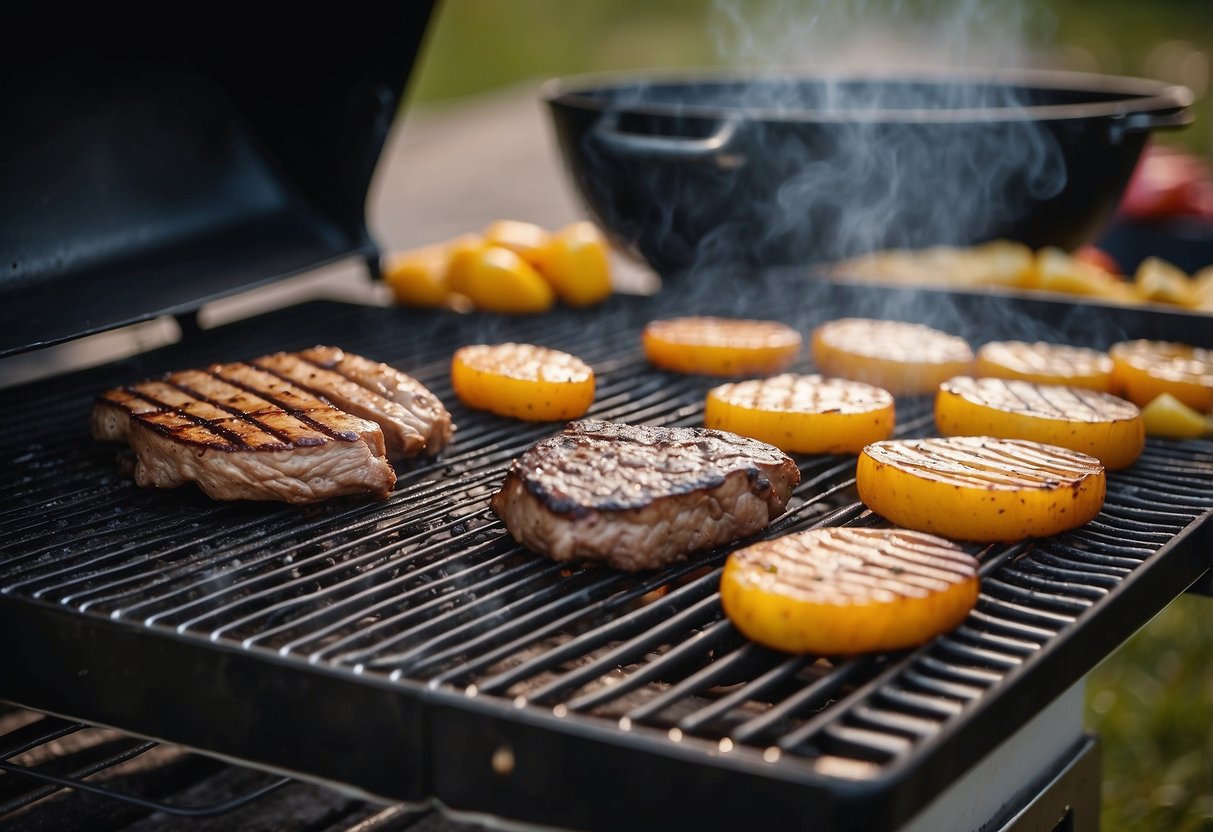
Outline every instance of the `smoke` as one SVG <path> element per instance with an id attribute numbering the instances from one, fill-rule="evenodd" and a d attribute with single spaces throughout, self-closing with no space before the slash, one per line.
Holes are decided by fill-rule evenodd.
<path id="1" fill-rule="evenodd" d="M 1005 235 L 1037 204 L 1061 192 L 1067 183 L 1066 162 L 1054 134 L 1038 120 L 1024 116 L 1038 92 L 997 78 L 997 70 L 1040 66 L 1029 45 L 1049 38 L 1053 23 L 1047 12 L 1024 3 L 992 0 L 717 0 L 710 18 L 711 31 L 730 80 L 705 80 L 690 88 L 652 80 L 613 90 L 610 97 L 623 113 L 610 127 L 622 134 L 655 130 L 724 145 L 708 159 L 664 157 L 651 166 L 632 162 L 643 154 L 618 145 L 618 134 L 585 151 L 604 180 L 626 179 L 645 192 L 611 227 L 631 225 L 632 237 L 648 243 L 643 255 L 661 271 L 702 270 L 721 264 L 798 265 L 839 259 L 871 250 L 969 244 Z M 663 123 L 644 113 L 647 105 L 676 110 L 675 124 Z"/>
<path id="2" fill-rule="evenodd" d="M 1029 14 L 1024 4 L 991 0 L 956 0 L 952 2 L 830 2 L 823 0 L 717 1 L 712 19 L 719 57 L 754 80 L 734 91 L 735 101 L 720 102 L 760 116 L 750 123 L 745 152 L 752 170 L 775 162 L 779 182 L 769 183 L 773 200 L 739 188 L 733 198 L 756 201 L 751 215 L 727 223 L 702 241 L 696 264 L 729 260 L 832 259 L 881 248 L 915 248 L 933 244 L 965 244 L 992 237 L 1013 224 L 1028 204 L 1055 196 L 1066 184 L 1065 165 L 1054 137 L 1036 121 L 1016 117 L 1030 102 L 1026 91 L 1007 84 L 949 82 L 940 78 L 981 77 L 980 69 L 1029 65 L 1029 30 L 1039 37 L 1050 25 L 1043 13 Z M 742 233 L 756 252 L 748 257 L 725 248 Z M 939 117 L 958 108 L 973 111 L 966 123 Z M 803 129 L 804 118 L 819 121 L 822 127 Z M 904 112 L 902 117 L 876 116 L 891 109 Z M 762 230 L 756 238 L 740 226 L 756 226 Z"/>

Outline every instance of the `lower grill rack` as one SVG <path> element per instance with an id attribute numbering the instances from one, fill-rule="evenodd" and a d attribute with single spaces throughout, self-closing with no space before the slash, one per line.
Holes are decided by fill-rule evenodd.
<path id="1" fill-rule="evenodd" d="M 1213 443 L 1150 441 L 1139 463 L 1110 475 L 1105 508 L 1092 523 L 1057 537 L 1020 544 L 967 547 L 981 561 L 982 591 L 977 607 L 960 628 L 913 651 L 851 658 L 782 655 L 747 642 L 722 615 L 716 591 L 726 551 L 702 553 L 666 571 L 636 575 L 550 562 L 515 545 L 486 504 L 513 456 L 560 426 L 512 422 L 461 408 L 450 389 L 446 365 L 455 347 L 476 341 L 527 340 L 576 353 L 594 367 L 600 383 L 591 416 L 634 423 L 698 425 L 709 379 L 660 373 L 647 365 L 638 347 L 644 321 L 674 311 L 661 300 L 618 298 L 597 311 L 514 320 L 315 304 L 236 324 L 134 361 L 32 386 L 0 400 L 0 418 L 25 421 L 27 442 L 0 446 L 8 508 L 0 511 L 0 628 L 23 635 L 0 649 L 5 666 L 31 669 L 0 682 L 0 697 L 237 757 L 267 768 L 396 800 L 436 800 L 452 808 L 571 828 L 656 828 L 674 823 L 787 823 L 810 812 L 822 829 L 896 829 L 1069 687 L 1208 568 L 1213 507 Z M 141 491 L 118 475 L 112 452 L 82 435 L 91 396 L 108 385 L 155 372 L 305 346 L 330 341 L 413 373 L 450 406 L 460 431 L 443 459 L 403 468 L 396 492 L 382 505 L 343 501 L 308 508 L 215 503 L 191 491 Z M 881 525 L 854 495 L 854 457 L 805 457 L 789 509 L 763 536 L 827 525 Z M 822 320 L 876 303 L 871 287 L 835 287 L 804 295 L 804 284 L 775 284 L 763 306 L 803 331 Z M 1021 323 L 988 298 L 971 313 L 984 339 L 1019 337 Z M 898 400 L 898 435 L 922 436 L 934 430 L 929 400 Z M 677 313 L 745 314 L 753 302 L 706 297 L 677 303 Z M 1056 340 L 1084 343 L 1077 334 L 1058 329 Z M 723 790 L 747 795 L 731 809 Z"/>

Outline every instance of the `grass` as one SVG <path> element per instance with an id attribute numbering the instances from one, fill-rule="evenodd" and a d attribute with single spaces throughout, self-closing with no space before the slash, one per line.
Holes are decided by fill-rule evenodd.
<path id="1" fill-rule="evenodd" d="M 1102 832 L 1205 832 L 1213 829 L 1213 629 L 1207 624 L 1213 609 L 1213 598 L 1189 595 L 1180 597 L 1097 668 L 1087 682 L 1087 726 L 1101 737 L 1103 758 Z"/>

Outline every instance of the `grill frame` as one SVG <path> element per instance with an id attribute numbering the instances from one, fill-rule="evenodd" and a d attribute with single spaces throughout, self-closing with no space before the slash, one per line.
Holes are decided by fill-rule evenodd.
<path id="1" fill-rule="evenodd" d="M 730 752 L 690 734 L 675 742 L 666 731 L 640 724 L 624 730 L 604 719 L 514 700 L 508 693 L 469 693 L 443 675 L 390 677 L 281 654 L 270 646 L 207 638 L 179 627 L 199 617 L 134 619 L 129 611 L 112 618 L 103 605 L 80 596 L 66 604 L 40 589 L 14 587 L 7 560 L 0 575 L 0 625 L 23 636 L 0 647 L 0 662 L 33 671 L 0 682 L 0 695 L 22 704 L 245 760 L 265 767 L 392 799 L 440 801 L 449 807 L 568 827 L 605 828 L 676 822 L 776 822 L 794 812 L 812 811 L 826 829 L 883 829 L 901 823 L 1073 682 L 1208 569 L 1213 507 L 1207 507 L 1144 559 L 1149 562 L 1116 579 L 1105 596 L 1011 671 L 898 762 L 860 779 L 823 774 L 789 753 L 773 764 L 742 742 Z M 1101 332 L 1076 341 L 1077 307 L 1071 303 L 797 281 L 772 272 L 750 282 L 742 299 L 705 294 L 615 299 L 596 312 L 562 312 L 540 322 L 312 304 L 204 333 L 193 340 L 115 365 L 0 393 L 0 401 L 44 401 L 56 387 L 98 392 L 108 384 L 191 365 L 187 357 L 228 360 L 310 343 L 283 344 L 290 339 L 330 340 L 377 358 L 392 358 L 366 346 L 413 328 L 397 353 L 419 348 L 401 367 L 436 388 L 453 339 L 505 340 L 543 332 L 547 344 L 569 348 L 584 333 L 614 332 L 586 358 L 607 379 L 592 416 L 624 410 L 639 419 L 690 424 L 697 417 L 694 397 L 707 383 L 644 370 L 636 377 L 637 353 L 628 345 L 645 318 L 692 312 L 742 314 L 782 309 L 799 323 L 850 314 L 906 318 L 906 302 L 917 304 L 912 319 L 947 327 L 941 317 L 986 324 L 985 338 L 1022 337 L 1017 326 L 1052 327 L 1051 337 L 1102 347 L 1122 334 L 1202 341 L 1199 315 L 1101 308 Z M 400 493 L 424 487 L 428 477 L 459 476 L 486 464 L 479 488 L 490 489 L 512 453 L 559 426 L 518 426 L 453 410 L 460 424 L 472 424 L 489 450 L 462 460 L 461 434 L 446 459 L 402 470 Z M 211 506 L 204 499 L 143 493 L 119 503 L 132 508 L 179 498 L 206 518 L 292 514 L 297 510 Z M 934 644 L 878 665 L 876 678 L 857 671 L 861 691 L 847 696 L 847 709 L 933 648 Z M 346 504 L 320 510 L 304 524 L 323 529 L 347 518 L 386 517 L 391 508 Z M 840 513 L 852 523 L 860 517 L 851 502 L 803 519 L 776 521 L 771 533 Z M 811 462 L 797 458 L 811 472 L 799 494 L 816 478 L 837 479 L 840 459 Z M 553 576 L 558 567 L 523 559 L 506 574 Z M 735 809 L 715 799 L 722 787 L 744 789 L 748 799 Z M 1213 444 L 1193 441 L 1179 445 L 1208 456 L 1201 470 L 1213 477 Z M 681 572 L 723 562 L 722 552 L 695 557 Z M 1005 547 L 983 575 L 1019 556 L 1020 549 Z M 101 466 L 113 451 L 88 448 L 84 464 Z M 989 326 L 989 308 L 1026 315 Z M 909 407 L 913 430 L 924 430 L 922 403 Z M 629 406 L 626 390 L 638 386 L 652 397 Z M 630 772 L 627 791 L 609 788 L 621 770 Z M 153 686 L 136 678 L 138 668 L 152 668 Z M 837 706 L 827 711 L 823 725 L 842 718 Z M 326 703 L 324 721 L 314 716 L 316 702 Z M 612 384 L 615 371 L 626 373 L 622 385 Z M 1169 446 L 1151 441 L 1149 454 Z M 242 718 L 214 720 L 215 712 Z M 481 542 L 488 551 L 500 536 Z"/>

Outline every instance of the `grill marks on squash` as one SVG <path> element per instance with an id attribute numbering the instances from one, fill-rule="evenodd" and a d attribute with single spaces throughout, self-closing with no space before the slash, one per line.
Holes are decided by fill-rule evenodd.
<path id="1" fill-rule="evenodd" d="M 881 442 L 868 446 L 865 452 L 877 462 L 916 472 L 926 479 L 959 486 L 998 489 L 1019 489 L 1031 487 L 1053 487 L 1102 472 L 1102 467 L 1093 457 L 1063 448 L 1016 440 L 1001 440 L 982 437 L 953 437 L 946 440 L 906 442 Z"/>
<path id="2" fill-rule="evenodd" d="M 941 385 L 943 391 L 964 397 L 974 403 L 1009 412 L 1026 414 L 1042 418 L 1084 422 L 1099 422 L 1135 418 L 1140 411 L 1131 403 L 1109 394 L 1082 388 L 1054 385 L 1042 385 L 1025 381 L 994 378 L 955 377 Z"/>
<path id="3" fill-rule="evenodd" d="M 875 548 L 866 530 L 836 528 L 815 538 L 817 556 L 811 560 L 805 557 L 801 541 L 794 536 L 777 538 L 734 554 L 741 562 L 749 562 L 775 575 L 786 588 L 801 597 L 818 601 L 876 600 L 889 601 L 897 597 L 924 598 L 976 575 L 972 557 L 955 547 L 921 533 L 890 531 Z"/>
<path id="4" fill-rule="evenodd" d="M 790 652 L 841 655 L 914 646 L 959 624 L 973 607 L 979 594 L 978 562 L 958 545 L 934 535 L 902 529 L 823 527 L 758 542 L 730 554 L 721 576 L 721 604 L 726 615 L 744 635 L 769 647 Z"/>

